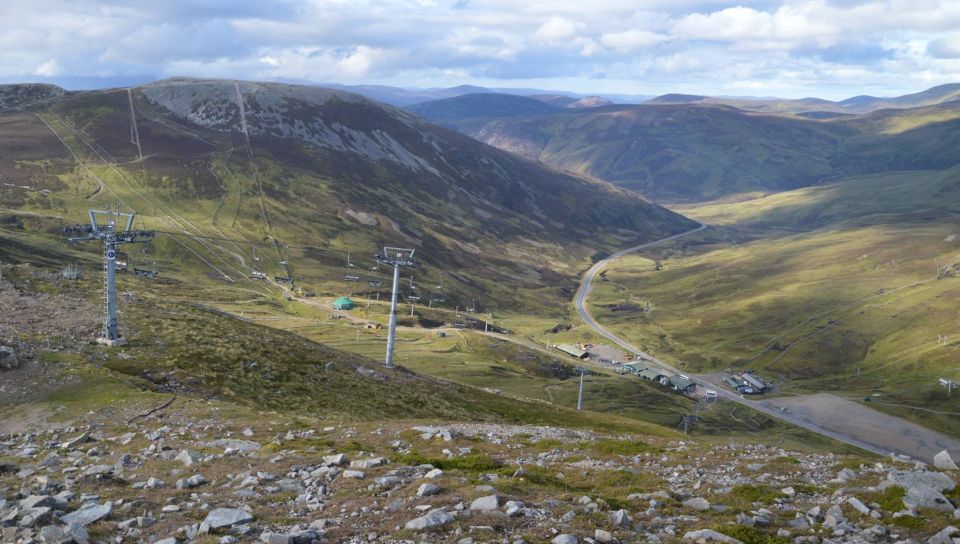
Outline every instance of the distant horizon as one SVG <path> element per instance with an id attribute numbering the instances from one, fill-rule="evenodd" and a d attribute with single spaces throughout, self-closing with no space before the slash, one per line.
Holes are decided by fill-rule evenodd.
<path id="1" fill-rule="evenodd" d="M 54 83 L 70 89 L 116 87 L 178 75 L 263 81 L 300 81 L 379 85 L 416 89 L 443 88 L 464 84 L 493 88 L 559 89 L 583 95 L 659 95 L 671 93 L 717 96 L 844 99 L 861 95 L 881 97 L 899 96 L 960 79 L 960 2 L 953 0 L 919 0 L 909 3 L 881 0 L 602 0 L 591 3 L 493 0 L 353 0 L 174 0 L 131 5 L 115 0 L 9 0 L 0 4 L 0 16 L 13 23 L 0 32 L 0 82 L 36 81 Z"/>
<path id="2" fill-rule="evenodd" d="M 331 81 L 320 82 L 291 80 L 285 78 L 269 79 L 260 79 L 171 75 L 162 77 L 134 76 L 123 78 L 33 78 L 25 80 L 12 80 L 8 78 L 0 78 L 0 85 L 21 84 L 44 84 L 55 85 L 69 91 L 92 91 L 116 88 L 134 87 L 168 79 L 229 80 L 300 85 L 321 87 L 334 86 L 347 88 L 378 87 L 415 92 L 441 91 L 454 89 L 460 87 L 474 87 L 497 92 L 522 95 L 538 92 L 581 97 L 585 96 L 616 97 L 620 98 L 629 97 L 646 100 L 669 94 L 700 96 L 725 99 L 754 100 L 786 100 L 823 99 L 837 102 L 862 96 L 869 96 L 877 98 L 890 98 L 922 92 L 935 87 L 960 83 L 960 81 L 952 81 L 917 89 L 907 90 L 899 94 L 892 95 L 870 94 L 865 92 L 834 98 L 811 95 L 803 96 L 710 94 L 682 91 L 669 91 L 660 93 L 588 92 L 565 89 L 518 86 L 514 87 L 499 85 L 494 86 L 482 85 L 472 82 L 443 86 L 405 86 L 374 82 L 343 83 Z"/>

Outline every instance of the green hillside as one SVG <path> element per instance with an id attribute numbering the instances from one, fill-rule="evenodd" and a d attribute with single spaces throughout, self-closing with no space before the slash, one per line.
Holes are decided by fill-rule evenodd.
<path id="1" fill-rule="evenodd" d="M 566 170 L 588 174 L 660 199 L 673 200 L 699 199 L 754 190 L 774 191 L 804 186 L 833 174 L 829 156 L 854 129 L 842 125 L 780 116 L 751 113 L 724 106 L 612 106 L 583 112 L 514 120 L 495 120 L 472 134 L 480 140 Z"/>
<path id="2" fill-rule="evenodd" d="M 960 163 L 960 106 L 956 102 L 919 108 L 877 111 L 866 115 L 835 115 L 796 116 L 751 112 L 727 106 L 696 103 L 606 107 L 588 111 L 520 118 L 493 119 L 477 129 L 462 129 L 482 141 L 572 172 L 587 174 L 635 190 L 658 200 L 675 202 L 711 200 L 735 194 L 759 191 L 768 193 L 794 189 L 851 176 L 896 171 L 946 170 Z"/>
<path id="3" fill-rule="evenodd" d="M 46 108 L 0 114 L 0 174 L 7 183 L 0 185 L 0 202 L 8 224 L 30 229 L 29 217 L 38 213 L 62 224 L 84 221 L 87 208 L 136 210 L 141 226 L 171 233 L 133 255 L 135 260 L 182 279 L 197 278 L 260 293 L 277 292 L 274 287 L 251 279 L 254 270 L 285 277 L 287 261 L 299 285 L 324 292 L 375 294 L 366 280 L 384 281 L 383 270 L 371 270 L 373 253 L 386 244 L 415 247 L 424 266 L 413 273 L 432 290 L 443 275 L 449 308 L 479 299 L 482 308 L 542 306 L 567 300 L 577 273 L 595 252 L 688 229 L 691 221 L 605 183 L 561 173 L 426 123 L 398 109 L 343 92 L 300 86 L 221 81 L 169 80 L 136 88 L 69 94 Z M 48 229 L 50 244 L 63 238 Z M 355 268 L 346 268 L 348 252 Z"/>
<path id="4" fill-rule="evenodd" d="M 721 371 L 728 368 L 752 368 L 769 377 L 784 376 L 783 392 L 834 391 L 859 399 L 877 394 L 871 404 L 955 434 L 960 431 L 956 424 L 956 402 L 939 383 L 939 378 L 960 380 L 956 348 L 960 340 L 957 304 L 960 294 L 960 170 L 940 172 L 900 172 L 843 179 L 835 183 L 776 194 L 691 206 L 684 211 L 714 227 L 699 239 L 621 261 L 611 267 L 591 300 L 598 318 L 629 335 L 658 356 L 699 371 Z M 665 270 L 655 271 L 650 258 L 665 258 Z"/>
<path id="5" fill-rule="evenodd" d="M 563 111 L 563 106 L 553 105 L 539 99 L 514 95 L 491 93 L 478 93 L 419 103 L 404 108 L 432 122 L 457 129 L 475 126 L 484 119 L 518 117 L 556 113 Z M 571 103 L 576 102 L 571 98 Z"/>

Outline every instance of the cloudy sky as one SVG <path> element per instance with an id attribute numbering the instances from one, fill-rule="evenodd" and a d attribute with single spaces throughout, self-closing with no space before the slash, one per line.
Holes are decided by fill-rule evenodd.
<path id="1" fill-rule="evenodd" d="M 121 85 L 177 75 L 250 79 L 382 84 L 412 87 L 440 87 L 466 83 L 502 87 L 532 87 L 592 93 L 659 94 L 669 92 L 728 95 L 843 98 L 857 94 L 894 95 L 960 80 L 960 0 L 568 0 L 3 0 L 0 4 L 0 81 L 51 81 L 73 87 Z"/>

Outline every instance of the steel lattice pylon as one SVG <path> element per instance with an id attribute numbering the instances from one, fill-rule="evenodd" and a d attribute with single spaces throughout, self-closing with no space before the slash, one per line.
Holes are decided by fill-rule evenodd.
<path id="1" fill-rule="evenodd" d="M 118 244 L 145 242 L 156 238 L 156 231 L 132 229 L 135 214 L 111 210 L 89 210 L 89 224 L 80 224 L 64 227 L 64 233 L 71 242 L 101 240 L 104 245 L 104 296 L 105 312 L 103 337 L 96 339 L 101 343 L 112 346 L 125 344 L 126 342 L 120 334 L 117 313 L 116 288 L 116 261 Z M 105 223 L 98 223 L 97 217 L 108 217 Z M 120 224 L 122 219 L 127 219 L 122 228 Z"/>

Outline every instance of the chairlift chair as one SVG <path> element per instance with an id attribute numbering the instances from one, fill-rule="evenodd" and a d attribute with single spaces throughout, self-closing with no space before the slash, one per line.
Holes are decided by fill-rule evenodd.
<path id="1" fill-rule="evenodd" d="M 117 251 L 115 262 L 115 267 L 116 271 L 125 271 L 128 269 L 128 265 L 130 261 L 127 253 L 122 251 Z"/>
<path id="2" fill-rule="evenodd" d="M 142 268 L 138 267 L 135 261 L 130 264 L 132 264 L 133 271 L 135 275 L 142 277 L 150 278 L 154 278 L 158 276 L 159 272 L 156 268 L 156 261 L 153 261 L 151 268 Z"/>

